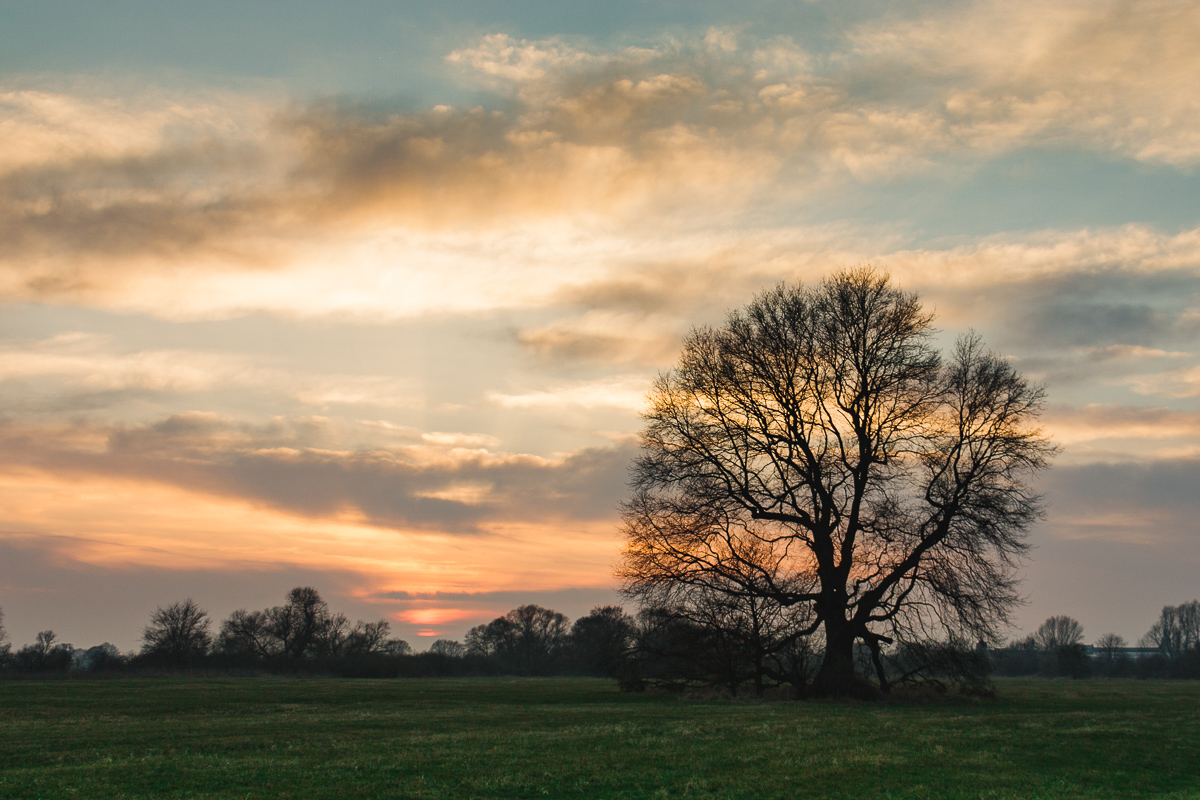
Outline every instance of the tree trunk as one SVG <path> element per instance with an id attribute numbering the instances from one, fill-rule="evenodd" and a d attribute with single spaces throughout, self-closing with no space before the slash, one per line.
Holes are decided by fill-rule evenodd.
<path id="1" fill-rule="evenodd" d="M 843 619 L 827 617 L 825 623 L 825 649 L 821 665 L 810 690 L 811 694 L 815 696 L 838 698 L 870 698 L 877 695 L 877 690 L 866 681 L 857 675 L 854 662 L 854 636 L 849 624 Z"/>

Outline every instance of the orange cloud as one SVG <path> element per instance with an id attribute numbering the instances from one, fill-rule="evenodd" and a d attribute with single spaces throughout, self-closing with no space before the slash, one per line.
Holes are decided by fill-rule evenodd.
<path id="1" fill-rule="evenodd" d="M 201 494 L 152 482 L 91 475 L 66 477 L 37 471 L 6 469 L 0 472 L 0 504 L 11 522 L 0 539 L 54 552 L 61 561 L 104 567 L 145 566 L 166 569 L 268 569 L 282 566 L 341 571 L 360 575 L 362 590 L 369 593 L 394 585 L 416 592 L 485 591 L 521 586 L 533 591 L 592 585 L 606 580 L 617 545 L 613 520 L 564 526 L 516 523 L 489 525 L 465 547 L 461 537 L 422 530 L 387 528 L 369 525 L 351 515 L 299 516 L 238 499 Z M 481 613 L 435 607 L 413 611 L 415 624 L 439 624 Z M 556 541 L 552 551 L 544 547 L 547 540 Z"/>

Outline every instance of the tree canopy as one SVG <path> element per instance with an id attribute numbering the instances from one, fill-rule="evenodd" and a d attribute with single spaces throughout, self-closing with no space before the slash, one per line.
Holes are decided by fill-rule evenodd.
<path id="1" fill-rule="evenodd" d="M 173 667 L 185 666 L 204 657 L 208 652 L 211 642 L 210 626 L 211 620 L 206 610 L 198 606 L 190 597 L 183 601 L 157 608 L 143 632 L 143 654 L 154 655 Z"/>
<path id="2" fill-rule="evenodd" d="M 661 374 L 650 393 L 640 454 L 632 468 L 633 495 L 624 506 L 625 547 L 619 572 L 627 593 L 650 607 L 693 608 L 717 598 L 765 603 L 790 611 L 780 645 L 811 638 L 821 652 L 820 665 L 801 689 L 818 694 L 857 694 L 932 670 L 938 648 L 914 646 L 994 640 L 1017 598 L 1015 569 L 1026 550 L 1026 530 L 1040 513 L 1039 498 L 1029 485 L 1031 475 L 1045 466 L 1054 449 L 1035 423 L 1044 394 L 972 333 L 962 337 L 946 359 L 935 348 L 932 318 L 914 295 L 896 288 L 887 275 L 868 267 L 842 271 L 816 286 L 780 285 L 730 314 L 722 327 L 696 329 L 687 337 L 677 366 Z M 904 650 L 903 669 L 884 663 Z"/>

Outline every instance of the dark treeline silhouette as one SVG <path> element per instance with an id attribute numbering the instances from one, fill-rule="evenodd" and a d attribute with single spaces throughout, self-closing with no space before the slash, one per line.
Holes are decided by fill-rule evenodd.
<path id="1" fill-rule="evenodd" d="M 206 610 L 190 598 L 155 609 L 142 633 L 141 650 L 124 654 L 109 642 L 85 649 L 59 642 L 54 631 L 39 632 L 34 643 L 13 652 L 3 629 L 3 612 L 0 608 L 0 673 L 8 677 L 40 676 L 199 673 L 238 675 L 271 674 L 303 674 L 354 677 L 417 677 L 499 675 L 570 675 L 616 677 L 632 647 L 633 621 L 617 606 L 601 606 L 571 625 L 566 615 L 535 605 L 525 605 L 469 632 L 465 643 L 442 639 L 434 642 L 427 653 L 415 653 L 406 641 L 392 637 L 388 621 L 352 622 L 343 614 L 333 612 L 315 588 L 299 586 L 289 592 L 283 604 L 262 610 L 238 609 L 217 626 Z"/>
<path id="2" fill-rule="evenodd" d="M 1159 618 L 1136 646 L 1130 646 L 1123 637 L 1113 633 L 1103 634 L 1091 645 L 1084 644 L 1083 627 L 1071 617 L 1057 616 L 1047 619 L 1034 634 L 988 653 L 995 674 L 1007 676 L 1088 677 L 1188 678 L 1200 680 L 1200 601 L 1193 601 L 1177 606 L 1164 606 Z"/>
<path id="3" fill-rule="evenodd" d="M 188 673 L 233 675 L 292 674 L 355 677 L 454 677 L 500 675 L 540 676 L 569 675 L 615 678 L 625 690 L 706 688 L 730 695 L 775 693 L 799 697 L 822 661 L 808 637 L 797 634 L 807 623 L 791 609 L 770 606 L 759 598 L 734 599 L 720 594 L 687 606 L 648 608 L 631 618 L 620 606 L 600 606 L 573 623 L 559 612 L 529 603 L 468 631 L 463 642 L 437 639 L 426 652 L 416 654 L 404 640 L 391 637 L 388 621 L 353 622 L 332 610 L 313 587 L 296 587 L 281 605 L 257 611 L 239 609 L 218 625 L 192 598 L 155 609 L 143 631 L 141 650 L 124 654 L 109 642 L 83 649 L 59 641 L 53 630 L 39 632 L 32 643 L 15 650 L 7 640 L 0 608 L 0 673 L 6 677 L 150 675 Z M 1111 632 L 1086 645 L 1082 626 L 1069 616 L 1051 616 L 1033 634 L 1000 648 L 940 643 L 895 645 L 887 651 L 886 667 L 894 684 L 903 686 L 916 671 L 924 684 L 962 686 L 964 675 L 973 675 L 982 691 L 989 676 L 1200 678 L 1200 600 L 1165 608 L 1136 647 Z M 869 664 L 871 649 L 860 646 L 855 656 Z"/>

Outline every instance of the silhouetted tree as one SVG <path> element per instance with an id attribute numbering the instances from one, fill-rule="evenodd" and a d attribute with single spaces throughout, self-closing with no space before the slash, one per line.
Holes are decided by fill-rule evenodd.
<path id="1" fill-rule="evenodd" d="M 344 614 L 327 614 L 319 624 L 313 646 L 318 656 L 328 658 L 354 657 L 363 655 L 384 653 L 390 631 L 390 623 L 385 620 L 367 623 L 360 620 L 351 625 Z"/>
<path id="2" fill-rule="evenodd" d="M 697 329 L 686 339 L 678 366 L 661 375 L 651 391 L 641 454 L 633 466 L 634 495 L 623 510 L 626 540 L 620 572 L 628 594 L 651 603 L 664 586 L 762 598 L 784 607 L 807 607 L 805 635 L 818 635 L 822 661 L 809 690 L 818 695 L 870 693 L 855 644 L 866 646 L 878 685 L 887 688 L 886 646 L 909 642 L 994 640 L 1015 602 L 1015 562 L 1026 552 L 1025 531 L 1039 514 L 1039 499 L 1025 483 L 1054 451 L 1034 423 L 1044 397 L 1002 357 L 986 352 L 975 335 L 961 339 L 948 363 L 934 350 L 931 319 L 914 296 L 892 287 L 887 276 L 865 267 L 840 273 L 816 287 L 779 286 L 730 316 L 720 329 Z"/>
<path id="3" fill-rule="evenodd" d="M 411 652 L 408 644 L 402 640 L 389 638 L 390 624 L 387 620 L 350 622 L 344 614 L 332 612 L 314 587 L 297 587 L 288 592 L 285 604 L 260 611 L 236 610 L 222 623 L 216 647 L 223 657 L 236 664 L 292 669 L 315 664 L 327 669 L 340 660 L 384 655 L 395 656 Z"/>
<path id="4" fill-rule="evenodd" d="M 1083 629 L 1081 624 L 1076 620 L 1068 616 L 1051 616 L 1042 623 L 1034 634 L 1035 641 L 1046 652 L 1056 652 L 1061 648 L 1079 644 L 1083 641 Z"/>
<path id="5" fill-rule="evenodd" d="M 466 654 L 467 650 L 466 646 L 462 643 L 455 640 L 439 639 L 433 642 L 429 648 L 429 652 L 438 655 L 455 658 L 461 658 Z"/>
<path id="6" fill-rule="evenodd" d="M 207 655 L 211 642 L 210 628 L 211 620 L 207 612 L 196 604 L 190 597 L 183 601 L 157 608 L 151 617 L 150 623 L 143 631 L 143 641 L 142 654 L 174 667 L 186 667 L 197 663 Z"/>
<path id="7" fill-rule="evenodd" d="M 1129 660 L 1124 650 L 1127 644 L 1124 638 L 1114 633 L 1109 633 L 1101 636 L 1094 645 L 1096 656 L 1097 667 L 1102 674 L 1109 677 L 1114 677 L 1127 674 L 1129 666 Z"/>
<path id="8" fill-rule="evenodd" d="M 1083 644 L 1083 627 L 1078 621 L 1068 616 L 1059 615 L 1048 618 L 1033 635 L 1034 640 L 1047 658 L 1042 671 L 1055 675 L 1068 675 L 1072 677 L 1082 677 L 1086 672 L 1087 665 Z"/>
<path id="9" fill-rule="evenodd" d="M 512 623 L 505 617 L 499 617 L 488 623 L 475 626 L 468 631 L 464 638 L 464 643 L 469 655 L 488 657 L 505 657 L 514 647 L 515 636 Z"/>
<path id="10" fill-rule="evenodd" d="M 126 665 L 126 659 L 115 645 L 107 642 L 82 650 L 75 650 L 74 668 L 90 672 L 108 672 L 123 669 Z"/>
<path id="11" fill-rule="evenodd" d="M 231 614 L 222 624 L 217 641 L 216 649 L 226 656 L 242 662 L 267 661 L 280 654 L 281 648 L 269 629 L 266 612 L 240 609 Z"/>
<path id="12" fill-rule="evenodd" d="M 1200 648 L 1200 601 L 1192 601 L 1178 606 L 1165 606 L 1162 610 L 1160 617 L 1142 639 L 1142 646 L 1158 648 L 1163 657 L 1169 660 L 1177 660 L 1192 649 Z"/>
<path id="13" fill-rule="evenodd" d="M 572 627 L 570 637 L 576 667 L 585 673 L 608 677 L 617 677 L 625 661 L 633 641 L 634 621 L 620 606 L 597 606 L 587 615 L 578 619 Z"/>
<path id="14" fill-rule="evenodd" d="M 413 649 L 407 641 L 396 638 L 389 638 L 382 643 L 380 651 L 385 655 L 394 656 L 407 656 L 413 654 Z"/>
<path id="15" fill-rule="evenodd" d="M 351 637 L 352 629 L 348 618 L 342 613 L 333 613 L 326 609 L 317 626 L 310 648 L 315 656 L 327 659 L 341 657 L 347 654 Z"/>
<path id="16" fill-rule="evenodd" d="M 1142 646 L 1157 648 L 1160 661 L 1159 672 L 1170 677 L 1189 678 L 1200 678 L 1200 601 L 1192 601 L 1175 607 L 1167 606 L 1163 608 L 1159 618 L 1141 641 Z"/>
<path id="17" fill-rule="evenodd" d="M 713 641 L 705 630 L 674 609 L 662 607 L 645 607 L 640 610 L 636 618 L 635 645 L 620 678 L 622 688 L 643 690 L 647 685 L 662 688 L 671 688 L 695 682 L 728 686 L 728 676 L 723 668 L 724 656 L 718 642 Z"/>
<path id="18" fill-rule="evenodd" d="M 279 643 L 282 656 L 294 663 L 303 661 L 309 654 L 314 652 L 323 628 L 328 623 L 329 611 L 328 606 L 315 588 L 306 586 L 293 588 L 288 594 L 284 605 L 271 608 L 266 611 L 267 630 Z"/>
<path id="19" fill-rule="evenodd" d="M 34 643 L 25 646 L 18 650 L 14 658 L 15 665 L 20 670 L 28 672 L 65 672 L 71 668 L 73 648 L 70 644 L 57 642 L 57 636 L 51 629 L 37 633 Z"/>
<path id="20" fill-rule="evenodd" d="M 990 655 L 998 674 L 1009 676 L 1021 676 L 1037 674 L 1043 669 L 1045 660 L 1041 649 L 1038 645 L 1034 636 L 1031 634 L 1021 639 L 1011 642 L 1006 647 L 994 650 Z"/>
<path id="21" fill-rule="evenodd" d="M 381 653 L 389 651 L 398 654 L 398 643 L 402 643 L 404 647 L 404 654 L 411 652 L 411 648 L 402 640 L 389 638 L 390 624 L 387 620 L 378 620 L 374 622 L 364 622 L 360 620 L 352 626 L 346 641 L 346 652 L 353 654 L 370 654 Z"/>
<path id="22" fill-rule="evenodd" d="M 568 618 L 556 611 L 529 604 L 515 609 L 485 625 L 476 626 L 466 633 L 465 642 L 468 653 L 493 658 L 505 669 L 524 674 L 540 674 L 548 671 L 561 654 L 568 637 Z"/>
<path id="23" fill-rule="evenodd" d="M 33 651 L 43 656 L 47 654 L 56 646 L 57 636 L 51 629 L 37 633 L 34 644 L 30 646 Z"/>

